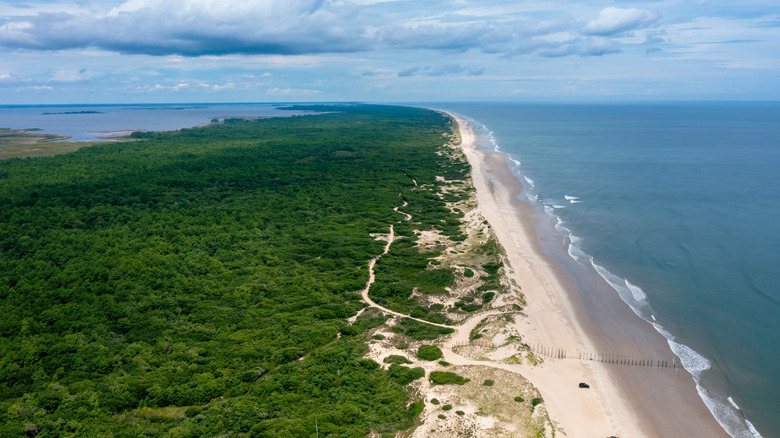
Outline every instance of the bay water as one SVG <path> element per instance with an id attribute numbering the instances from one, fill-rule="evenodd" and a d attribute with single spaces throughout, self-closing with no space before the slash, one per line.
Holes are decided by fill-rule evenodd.
<path id="1" fill-rule="evenodd" d="M 159 131 L 183 129 L 210 123 L 214 119 L 221 120 L 232 117 L 252 117 L 285 116 L 302 113 L 276 109 L 281 104 L 241 104 L 233 103 L 225 104 L 205 103 L 203 104 L 118 104 L 96 105 L 24 105 L 0 106 L 0 128 L 21 129 L 38 129 L 46 133 L 68 135 L 70 141 L 100 141 L 99 137 L 109 135 L 114 131 L 126 132 L 136 130 Z"/>

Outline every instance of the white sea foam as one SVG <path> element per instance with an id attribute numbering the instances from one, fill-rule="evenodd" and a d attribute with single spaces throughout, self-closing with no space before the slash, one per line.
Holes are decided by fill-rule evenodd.
<path id="1" fill-rule="evenodd" d="M 563 222 L 561 218 L 555 215 L 556 221 L 555 229 L 561 233 L 569 237 L 571 237 L 571 232 L 568 228 L 563 225 Z M 553 210 L 550 210 L 550 215 L 552 211 Z"/>
<path id="2" fill-rule="evenodd" d="M 722 395 L 713 394 L 701 385 L 701 374 L 711 368 L 712 364 L 708 359 L 686 345 L 676 341 L 674 336 L 657 323 L 652 323 L 656 330 L 664 336 L 673 352 L 680 360 L 682 365 L 691 375 L 696 385 L 698 394 L 723 429 L 733 438 L 763 438 L 760 434 L 744 416 L 741 410 L 730 396 L 724 400 Z"/>
<path id="3" fill-rule="evenodd" d="M 732 438 L 763 438 L 760 434 L 744 416 L 739 408 L 736 408 L 729 403 L 723 401 L 710 394 L 708 390 L 702 387 L 698 379 L 694 378 L 696 385 L 697 391 L 705 404 L 721 426 Z"/>
<path id="4" fill-rule="evenodd" d="M 591 259 L 591 264 L 599 275 L 615 290 L 616 290 L 623 301 L 633 310 L 635 314 L 649 322 L 649 316 L 645 316 L 651 314 L 649 304 L 646 299 L 646 295 L 643 292 L 637 296 L 631 288 L 627 285 L 627 281 L 611 272 Z"/>
<path id="5" fill-rule="evenodd" d="M 572 204 L 580 203 L 581 202 L 580 198 L 576 196 L 566 195 L 563 197 Z"/>
<path id="6" fill-rule="evenodd" d="M 589 258 L 587 254 L 574 244 L 569 244 L 568 249 L 568 253 L 573 260 L 580 262 Z"/>
<path id="7" fill-rule="evenodd" d="M 552 207 L 555 209 L 560 209 L 567 208 L 564 205 L 554 204 L 552 204 Z"/>
<path id="8" fill-rule="evenodd" d="M 637 286 L 632 284 L 627 280 L 625 280 L 626 286 L 631 290 L 632 294 L 637 301 L 645 301 L 647 300 L 647 296 L 641 288 Z"/>
<path id="9" fill-rule="evenodd" d="M 522 162 L 520 161 L 515 159 L 508 155 L 508 159 L 517 166 L 521 166 L 522 164 Z"/>
<path id="10" fill-rule="evenodd" d="M 531 188 L 533 188 L 535 185 L 533 180 L 526 176 L 524 176 L 525 181 L 528 183 Z"/>

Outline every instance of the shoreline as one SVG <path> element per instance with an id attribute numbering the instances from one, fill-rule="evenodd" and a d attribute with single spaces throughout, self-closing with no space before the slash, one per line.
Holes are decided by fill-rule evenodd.
<path id="1" fill-rule="evenodd" d="M 671 360 L 673 355 L 665 339 L 631 311 L 600 277 L 596 279 L 549 252 L 560 235 L 540 221 L 534 207 L 529 203 L 518 199 L 523 190 L 522 184 L 510 169 L 505 155 L 485 148 L 477 137 L 474 127 L 454 114 L 446 113 L 458 123 L 462 142 L 461 146 L 470 164 L 480 210 L 489 222 L 506 254 L 509 267 L 507 275 L 521 286 L 528 303 L 524 311 L 528 315 L 520 327 L 525 343 L 546 345 L 565 350 L 571 359 L 546 359 L 542 366 L 521 371 L 543 394 L 551 416 L 569 436 L 605 436 L 656 437 L 677 436 L 728 437 L 700 398 L 690 374 L 678 368 L 638 367 L 579 360 L 578 354 L 589 352 L 617 353 L 627 356 Z M 591 389 L 578 389 L 578 382 L 589 382 Z"/>

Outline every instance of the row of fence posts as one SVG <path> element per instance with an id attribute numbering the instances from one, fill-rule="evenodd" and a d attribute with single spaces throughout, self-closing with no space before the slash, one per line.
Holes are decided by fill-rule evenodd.
<path id="1" fill-rule="evenodd" d="M 636 358 L 618 354 L 596 353 L 578 353 L 577 359 L 582 360 L 586 360 L 604 363 L 625 365 L 634 366 L 657 367 L 670 367 L 668 360 L 662 360 L 642 358 Z M 551 347 L 540 344 L 529 346 L 532 352 L 544 356 L 560 359 L 570 358 L 567 354 L 566 350 Z M 673 359 L 671 366 L 677 368 L 676 360 Z"/>
<path id="2" fill-rule="evenodd" d="M 643 358 L 635 358 L 623 355 L 599 353 L 578 353 L 577 359 L 593 361 L 604 363 L 625 365 L 632 366 L 657 367 L 668 367 L 679 368 L 674 358 L 671 365 L 668 360 L 658 360 Z M 530 350 L 535 354 L 552 358 L 560 359 L 575 358 L 568 355 L 566 350 L 547 346 L 542 344 L 529 345 Z M 471 346 L 469 347 L 497 348 L 498 346 L 491 342 L 477 339 L 468 342 L 452 344 L 452 348 L 462 347 Z"/>

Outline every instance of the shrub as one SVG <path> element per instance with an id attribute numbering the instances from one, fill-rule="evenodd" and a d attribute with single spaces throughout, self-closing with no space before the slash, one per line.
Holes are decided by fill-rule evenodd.
<path id="1" fill-rule="evenodd" d="M 431 361 L 439 359 L 443 357 L 442 351 L 436 346 L 430 345 L 424 345 L 419 347 L 417 354 L 417 357 L 422 360 Z"/>
<path id="2" fill-rule="evenodd" d="M 497 273 L 498 271 L 503 265 L 504 264 L 500 262 L 496 263 L 491 262 L 486 264 L 482 265 L 482 267 L 488 274 L 493 275 Z"/>
<path id="3" fill-rule="evenodd" d="M 538 398 L 533 398 L 531 402 L 532 406 L 534 407 L 543 402 L 543 400 L 544 399 L 536 397 Z"/>
<path id="4" fill-rule="evenodd" d="M 483 303 L 486 303 L 491 302 L 495 295 L 495 292 L 490 291 L 492 292 L 486 292 L 486 293 L 482 295 L 482 299 Z"/>
<path id="5" fill-rule="evenodd" d="M 439 414 L 438 417 L 440 419 L 446 419 L 446 416 L 443 414 Z"/>
<path id="6" fill-rule="evenodd" d="M 392 364 L 408 364 L 413 363 L 405 357 L 400 355 L 391 355 L 383 359 L 384 364 L 385 363 Z"/>
<path id="7" fill-rule="evenodd" d="M 468 278 L 474 277 L 475 274 L 473 270 L 467 268 L 464 272 L 464 276 Z"/>
<path id="8" fill-rule="evenodd" d="M 389 376 L 397 382 L 402 385 L 406 385 L 419 378 L 424 377 L 425 373 L 424 369 L 419 367 L 415 368 L 410 368 L 395 364 L 391 364 L 388 370 Z"/>
<path id="9" fill-rule="evenodd" d="M 484 381 L 483 386 L 492 386 L 494 385 L 494 381 L 489 379 L 488 379 Z"/>
<path id="10" fill-rule="evenodd" d="M 372 336 L 372 339 L 377 340 L 384 340 L 385 338 L 385 336 L 380 334 L 377 334 Z"/>
<path id="11" fill-rule="evenodd" d="M 440 402 L 437 398 L 433 398 L 432 400 L 431 398 L 431 404 L 435 405 L 439 405 L 440 403 Z"/>
<path id="12" fill-rule="evenodd" d="M 452 406 L 448 404 L 447 404 L 443 406 L 442 405 L 442 410 L 447 411 L 451 410 L 452 408 Z"/>
<path id="13" fill-rule="evenodd" d="M 524 402 L 524 398 L 521 396 L 516 396 L 515 398 L 514 396 L 514 401 L 519 403 L 523 403 Z"/>
<path id="14" fill-rule="evenodd" d="M 443 360 L 439 361 L 438 364 L 442 366 L 447 367 L 451 365 L 450 363 Z"/>
<path id="15" fill-rule="evenodd" d="M 465 412 L 460 410 L 459 410 L 455 412 L 457 415 L 461 416 L 465 415 Z"/>
<path id="16" fill-rule="evenodd" d="M 452 384 L 463 385 L 471 379 L 464 378 L 454 373 L 450 372 L 436 371 L 431 372 L 429 377 L 430 381 L 433 385 L 437 385 Z"/>
<path id="17" fill-rule="evenodd" d="M 412 418 L 416 418 L 417 417 L 423 412 L 424 408 L 424 400 L 420 400 L 410 404 L 407 411 L 408 412 L 410 417 Z"/>

